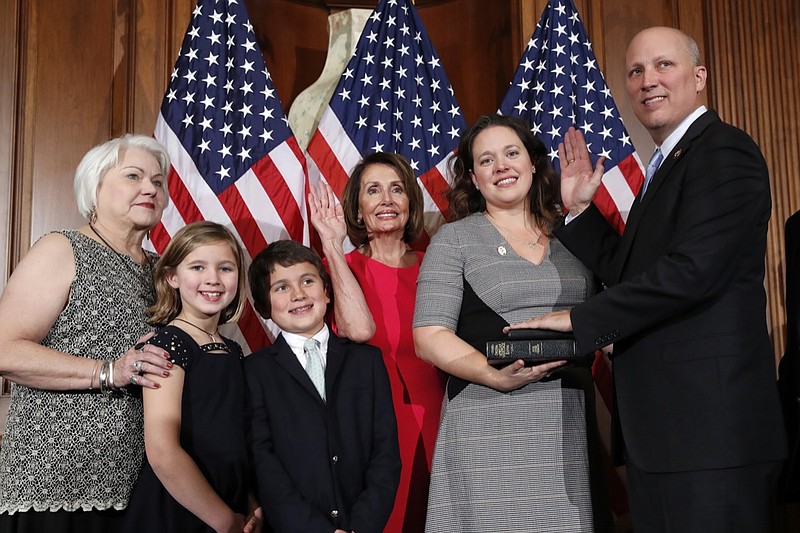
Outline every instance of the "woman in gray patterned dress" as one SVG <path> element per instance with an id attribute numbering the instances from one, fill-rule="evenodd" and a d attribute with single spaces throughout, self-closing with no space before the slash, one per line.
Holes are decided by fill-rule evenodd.
<path id="1" fill-rule="evenodd" d="M 144 311 L 155 300 L 151 275 L 154 255 L 141 249 L 145 234 L 158 223 L 167 202 L 166 178 L 170 164 L 165 148 L 148 136 L 126 135 L 93 148 L 86 154 L 76 170 L 75 189 L 79 210 L 90 222 L 79 229 L 54 232 L 40 238 L 15 269 L 0 299 L 0 374 L 14 383 L 0 459 L 0 532 L 116 532 L 141 465 L 143 452 L 142 403 L 136 385 L 153 388 L 156 384 L 140 372 L 170 374 L 166 351 L 141 343 L 152 335 Z"/>
<path id="2" fill-rule="evenodd" d="M 455 221 L 443 226 L 433 238 L 420 271 L 414 319 L 414 338 L 418 356 L 450 374 L 433 462 L 426 532 L 586 532 L 611 530 L 610 515 L 601 469 L 594 408 L 594 387 L 589 367 L 564 366 L 564 361 L 525 367 L 521 360 L 500 368 L 489 365 L 483 352 L 486 341 L 504 339 L 503 327 L 555 309 L 568 308 L 594 293 L 594 276 L 549 233 L 559 214 L 559 180 L 547 160 L 545 148 L 518 119 L 496 115 L 482 116 L 462 138 L 454 165 L 455 180 L 449 203 Z"/>

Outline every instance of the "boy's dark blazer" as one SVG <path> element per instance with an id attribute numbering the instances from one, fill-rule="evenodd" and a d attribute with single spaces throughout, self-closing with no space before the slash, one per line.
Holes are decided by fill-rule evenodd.
<path id="1" fill-rule="evenodd" d="M 389 380 L 380 350 L 368 345 L 352 343 L 331 333 L 328 345 L 326 371 L 326 403 L 320 398 L 307 374 L 283 337 L 279 335 L 274 344 L 244 359 L 253 415 L 250 439 L 259 498 L 269 524 L 276 532 L 332 533 L 336 528 L 361 533 L 382 532 L 393 508 L 401 467 L 396 423 Z"/>

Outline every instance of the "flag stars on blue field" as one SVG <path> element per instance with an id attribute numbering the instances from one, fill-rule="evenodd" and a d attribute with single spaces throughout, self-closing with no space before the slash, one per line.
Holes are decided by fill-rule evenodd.
<path id="1" fill-rule="evenodd" d="M 393 151 L 405 156 L 416 170 L 424 172 L 436 165 L 456 146 L 465 122 L 441 67 L 441 62 L 427 37 L 423 38 L 422 24 L 415 12 L 405 5 L 398 8 L 398 1 L 380 2 L 369 18 L 355 51 L 334 93 L 330 106 L 363 154 L 375 151 Z M 422 129 L 419 136 L 411 133 Z"/>
<path id="2" fill-rule="evenodd" d="M 210 16 L 203 16 L 202 5 L 196 8 L 173 73 L 162 110 L 166 120 L 173 128 L 203 176 L 216 176 L 208 182 L 217 193 L 237 180 L 252 164 L 290 136 L 290 130 L 281 110 L 277 115 L 272 108 L 278 106 L 271 80 L 257 46 L 252 26 L 244 15 L 238 16 L 236 2 L 220 3 Z"/>
<path id="3" fill-rule="evenodd" d="M 624 127 L 596 63 L 588 37 L 578 16 L 568 2 L 552 2 L 550 12 L 540 20 L 521 61 L 501 108 L 502 112 L 520 116 L 530 124 L 533 132 L 544 137 L 545 144 L 550 148 L 549 154 L 558 171 L 559 165 L 556 147 L 569 126 L 576 125 L 582 129 L 592 147 L 594 155 L 607 154 L 606 169 L 611 168 L 633 152 L 623 141 Z"/>
<path id="4" fill-rule="evenodd" d="M 448 207 L 444 194 L 449 187 L 450 177 L 445 160 L 456 148 L 461 132 L 466 129 L 466 124 L 436 52 L 411 0 L 379 0 L 369 18 L 342 77 L 339 81 L 318 128 L 311 140 L 308 151 L 321 177 L 340 186 L 353 162 L 375 151 L 396 152 L 408 160 L 422 187 L 427 235 L 431 235 L 443 220 Z M 349 91 L 349 99 L 342 98 L 343 90 Z"/>

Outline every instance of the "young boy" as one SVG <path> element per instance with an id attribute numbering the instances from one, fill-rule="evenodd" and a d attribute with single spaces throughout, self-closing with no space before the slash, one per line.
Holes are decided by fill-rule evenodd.
<path id="1" fill-rule="evenodd" d="M 269 524 L 276 533 L 343 533 L 347 532 L 378 533 L 382 531 L 393 508 L 400 472 L 397 430 L 388 377 L 380 352 L 376 347 L 352 343 L 333 334 L 324 323 L 329 297 L 329 279 L 317 254 L 299 243 L 284 240 L 274 242 L 256 256 L 249 269 L 249 279 L 256 310 L 265 318 L 271 318 L 281 331 L 274 344 L 245 358 L 245 369 L 251 396 L 253 412 L 251 443 L 260 501 Z"/>

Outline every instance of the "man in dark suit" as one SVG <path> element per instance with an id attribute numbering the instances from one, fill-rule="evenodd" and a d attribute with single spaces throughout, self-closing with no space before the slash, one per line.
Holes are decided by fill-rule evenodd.
<path id="1" fill-rule="evenodd" d="M 614 343 L 613 367 L 616 401 L 613 453 L 627 464 L 631 516 L 636 532 L 767 532 L 777 472 L 786 450 L 776 385 L 774 359 L 766 325 L 766 296 L 763 284 L 767 227 L 772 205 L 766 163 L 753 139 L 698 103 L 698 95 L 706 85 L 706 69 L 701 65 L 696 42 L 676 29 L 659 27 L 642 31 L 632 39 L 626 54 L 627 90 L 636 116 L 650 133 L 658 152 L 650 163 L 652 180 L 634 201 L 623 236 L 616 235 L 591 201 L 603 175 L 602 157 L 593 169 L 583 136 L 571 128 L 558 152 L 562 163 L 562 199 L 569 214 L 554 234 L 601 278 L 608 288 L 578 307 L 544 316 L 518 326 L 573 331 L 580 349 L 588 352 Z"/>
<path id="2" fill-rule="evenodd" d="M 783 406 L 790 453 L 780 479 L 780 500 L 784 502 L 800 502 L 800 210 L 787 219 L 785 226 L 785 277 L 786 285 L 785 306 L 787 321 L 786 349 L 779 366 L 779 389 Z"/>
<path id="3" fill-rule="evenodd" d="M 325 324 L 329 282 L 319 256 L 301 244 L 291 241 L 275 241 L 255 257 L 249 271 L 251 290 L 257 311 L 265 318 L 271 318 L 281 331 L 274 344 L 246 358 L 245 365 L 253 412 L 251 444 L 259 499 L 269 526 L 277 533 L 347 533 L 381 533 L 392 511 L 400 475 L 400 459 L 396 424 L 388 376 L 379 350 L 371 346 L 352 343 L 333 334 Z"/>

